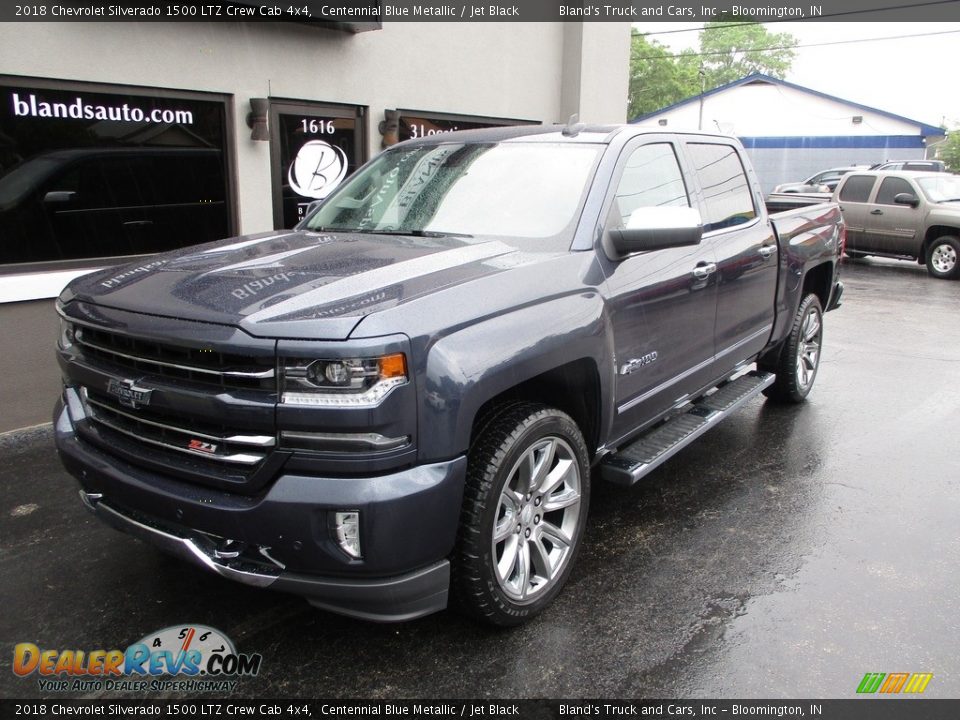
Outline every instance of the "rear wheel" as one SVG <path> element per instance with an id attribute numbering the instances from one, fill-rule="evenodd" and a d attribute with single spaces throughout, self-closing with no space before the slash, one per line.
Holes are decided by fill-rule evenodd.
<path id="1" fill-rule="evenodd" d="M 941 236 L 932 242 L 928 247 L 926 261 L 928 272 L 934 277 L 942 279 L 952 279 L 960 275 L 960 264 L 958 260 L 960 256 L 960 240 L 953 236 Z"/>
<path id="2" fill-rule="evenodd" d="M 845 251 L 846 256 L 851 259 L 856 260 L 862 259 L 868 256 L 867 253 L 852 251 Z"/>
<path id="3" fill-rule="evenodd" d="M 568 577 L 582 537 L 589 501 L 589 464 L 586 446 L 576 423 L 566 413 L 542 405 L 523 403 L 508 406 L 485 425 L 473 444 L 469 455 L 465 495 L 457 546 L 453 560 L 453 591 L 459 604 L 464 611 L 494 625 L 509 626 L 521 624 L 541 611 L 557 596 Z"/>
<path id="4" fill-rule="evenodd" d="M 764 394 L 772 399 L 784 402 L 798 403 L 803 401 L 812 389 L 819 367 L 823 335 L 822 309 L 817 295 L 809 294 L 802 301 L 798 309 L 789 335 L 775 362 L 769 364 L 761 363 L 761 369 L 773 372 L 777 375 L 774 384 L 764 390 Z"/>

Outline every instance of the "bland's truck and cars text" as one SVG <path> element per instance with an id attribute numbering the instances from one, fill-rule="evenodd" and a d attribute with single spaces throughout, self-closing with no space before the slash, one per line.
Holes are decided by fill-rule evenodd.
<path id="1" fill-rule="evenodd" d="M 584 535 L 592 477 L 630 486 L 758 393 L 797 403 L 809 394 L 820 364 L 824 312 L 839 305 L 844 229 L 838 206 L 830 201 L 769 216 L 751 166 L 738 141 L 726 136 L 652 132 L 632 126 L 567 125 L 464 131 L 409 141 L 385 151 L 352 175 L 294 230 L 260 234 L 191 247 L 74 280 L 58 299 L 63 394 L 55 410 L 55 439 L 63 463 L 79 482 L 81 499 L 101 520 L 231 580 L 302 595 L 319 607 L 374 621 L 409 620 L 455 604 L 475 617 L 497 625 L 517 625 L 541 611 L 562 590 Z"/>

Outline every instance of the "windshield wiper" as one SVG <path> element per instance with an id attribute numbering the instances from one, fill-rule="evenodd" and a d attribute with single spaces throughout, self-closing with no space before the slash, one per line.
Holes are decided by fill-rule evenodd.
<path id="1" fill-rule="evenodd" d="M 321 233 L 326 232 L 332 232 L 366 234 L 381 235 L 409 236 L 434 238 L 455 237 L 471 238 L 474 236 L 466 233 L 447 232 L 419 229 L 408 230 L 394 229 L 341 228 L 323 227 L 309 229 L 313 232 Z"/>

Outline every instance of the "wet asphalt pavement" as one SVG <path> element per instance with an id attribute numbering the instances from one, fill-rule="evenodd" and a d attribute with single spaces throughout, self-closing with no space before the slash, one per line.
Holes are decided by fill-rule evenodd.
<path id="1" fill-rule="evenodd" d="M 98 523 L 80 506 L 74 481 L 58 466 L 48 428 L 0 438 L 0 578 L 0 646 L 8 659 L 16 642 L 32 642 L 44 648 L 121 649 L 148 633 L 174 624 L 201 623 L 221 629 L 242 651 L 264 655 L 261 674 L 238 685 L 237 697 L 475 698 L 578 697 L 852 697 L 865 672 L 933 672 L 925 698 L 960 698 L 960 282 L 934 281 L 917 264 L 869 260 L 844 264 L 845 304 L 826 318 L 824 359 L 813 395 L 803 406 L 783 407 L 756 400 L 629 490 L 595 483 L 585 545 L 564 593 L 542 616 L 518 630 L 490 631 L 449 612 L 401 625 L 372 625 L 315 610 L 297 598 L 237 585 L 195 569 Z M 40 697 L 36 679 L 15 678 L 8 666 L 0 671 L 0 697 Z"/>

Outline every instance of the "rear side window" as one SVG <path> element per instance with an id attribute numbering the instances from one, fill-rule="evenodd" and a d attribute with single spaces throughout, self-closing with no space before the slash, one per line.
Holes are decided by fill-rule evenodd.
<path id="1" fill-rule="evenodd" d="M 734 146 L 720 144 L 690 143 L 687 147 L 700 180 L 704 195 L 704 215 L 703 219 L 704 233 L 730 227 L 748 222 L 757 217 L 751 190 L 744 167 Z"/>
<path id="2" fill-rule="evenodd" d="M 630 155 L 617 189 L 613 222 L 615 227 L 625 227 L 632 213 L 640 207 L 671 206 L 689 207 L 689 202 L 681 171 L 672 145 L 667 143 L 656 143 L 639 147 Z"/>
<path id="3" fill-rule="evenodd" d="M 901 178 L 891 177 L 883 179 L 875 201 L 877 204 L 894 205 L 894 199 L 897 194 L 904 193 L 915 195 L 915 191 L 907 181 Z"/>
<path id="4" fill-rule="evenodd" d="M 849 202 L 859 202 L 863 203 L 867 202 L 875 182 L 875 178 L 870 176 L 849 176 L 846 181 L 839 195 L 839 200 Z"/>

